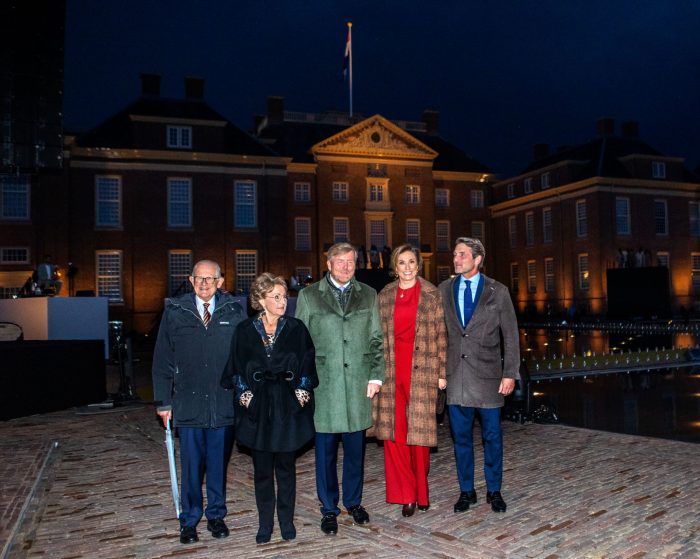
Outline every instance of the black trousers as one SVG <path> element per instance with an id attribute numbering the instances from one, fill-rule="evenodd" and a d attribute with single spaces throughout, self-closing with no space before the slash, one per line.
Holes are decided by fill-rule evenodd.
<path id="1" fill-rule="evenodd" d="M 259 518 L 259 526 L 272 528 L 274 524 L 274 514 L 276 505 L 279 524 L 282 529 L 293 522 L 296 492 L 296 452 L 272 452 L 252 450 L 254 474 L 255 495 Z M 275 477 L 277 484 L 277 494 L 275 497 Z"/>

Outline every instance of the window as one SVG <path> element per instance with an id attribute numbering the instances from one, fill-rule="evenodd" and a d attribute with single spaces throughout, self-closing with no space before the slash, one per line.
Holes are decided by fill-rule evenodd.
<path id="1" fill-rule="evenodd" d="M 371 183 L 369 186 L 369 202 L 379 202 L 383 201 L 384 197 L 384 185 L 382 184 Z"/>
<path id="2" fill-rule="evenodd" d="M 333 182 L 332 191 L 332 198 L 334 202 L 348 202 L 348 182 Z"/>
<path id="3" fill-rule="evenodd" d="M 103 176 L 98 176 L 96 179 L 96 226 L 103 228 L 121 228 L 121 177 Z"/>
<path id="4" fill-rule="evenodd" d="M 664 251 L 659 251 L 661 252 L 657 252 L 657 266 L 661 267 L 665 267 L 670 270 L 670 256 L 668 252 Z"/>
<path id="5" fill-rule="evenodd" d="M 552 213 L 551 208 L 547 207 L 542 209 L 543 243 L 552 243 L 553 239 Z"/>
<path id="6" fill-rule="evenodd" d="M 96 278 L 97 284 L 96 288 L 97 296 L 102 297 L 106 297 L 110 303 L 123 303 L 122 286 L 122 251 L 107 250 L 96 252 Z"/>
<path id="7" fill-rule="evenodd" d="M 483 190 L 472 190 L 470 195 L 471 203 L 471 208 L 484 208 L 484 194 Z"/>
<path id="8" fill-rule="evenodd" d="M 616 220 L 616 233 L 619 235 L 628 235 L 631 233 L 630 212 L 630 202 L 629 198 L 623 197 L 617 197 L 615 202 Z"/>
<path id="9" fill-rule="evenodd" d="M 527 195 L 528 194 L 533 192 L 532 183 L 532 178 L 528 178 L 524 180 L 524 191 Z"/>
<path id="10" fill-rule="evenodd" d="M 438 284 L 444 281 L 450 277 L 451 273 L 451 268 L 448 266 L 437 266 L 437 278 Z"/>
<path id="11" fill-rule="evenodd" d="M 516 262 L 512 262 L 510 265 L 510 285 L 512 293 L 517 293 L 519 290 L 519 264 Z"/>
<path id="12" fill-rule="evenodd" d="M 17 176 L 13 175 L 4 175 L 0 177 L 0 218 L 12 220 L 26 220 L 30 218 L 30 180 L 29 176 L 21 175 Z"/>
<path id="13" fill-rule="evenodd" d="M 349 236 L 349 218 L 340 217 L 338 218 L 333 218 L 334 243 L 343 242 L 348 242 L 350 237 Z"/>
<path id="14" fill-rule="evenodd" d="M 478 239 L 482 241 L 482 243 L 485 242 L 484 234 L 485 228 L 483 221 L 472 221 L 471 226 L 471 237 Z"/>
<path id="15" fill-rule="evenodd" d="M 533 293 L 536 292 L 536 265 L 535 260 L 527 260 L 527 288 L 529 293 Z"/>
<path id="16" fill-rule="evenodd" d="M 386 224 L 384 220 L 370 220 L 369 226 L 370 228 L 370 245 L 374 245 L 377 247 L 382 247 L 387 244 L 386 235 Z"/>
<path id="17" fill-rule="evenodd" d="M 420 221 L 417 219 L 406 219 L 406 243 L 408 243 L 415 247 L 420 247 Z"/>
<path id="18" fill-rule="evenodd" d="M 437 251 L 441 251 L 447 252 L 451 251 L 450 232 L 450 222 L 438 220 L 436 223 L 436 245 Z"/>
<path id="19" fill-rule="evenodd" d="M 509 240 L 510 244 L 510 248 L 516 248 L 517 244 L 517 220 L 516 216 L 509 216 L 508 221 Z"/>
<path id="20" fill-rule="evenodd" d="M 700 202 L 691 201 L 689 204 L 689 229 L 690 235 L 696 237 L 700 236 Z"/>
<path id="21" fill-rule="evenodd" d="M 588 257 L 588 253 L 578 254 L 578 282 L 580 290 L 588 290 L 590 286 L 589 280 Z"/>
<path id="22" fill-rule="evenodd" d="M 237 250 L 235 253 L 236 277 L 236 289 L 238 292 L 247 293 L 258 274 L 257 267 L 257 251 L 253 250 Z"/>
<path id="23" fill-rule="evenodd" d="M 167 147 L 171 148 L 188 149 L 192 147 L 192 128 L 189 126 L 167 126 Z"/>
<path id="24" fill-rule="evenodd" d="M 659 179 L 666 178 L 666 167 L 665 162 L 656 161 L 652 161 L 652 178 Z"/>
<path id="25" fill-rule="evenodd" d="M 654 213 L 655 233 L 658 235 L 668 235 L 668 222 L 667 201 L 662 199 L 654 200 Z"/>
<path id="26" fill-rule="evenodd" d="M 439 188 L 435 190 L 435 206 L 438 208 L 448 208 L 450 204 L 449 197 L 449 190 L 445 188 Z"/>
<path id="27" fill-rule="evenodd" d="M 540 178 L 540 186 L 542 190 L 546 189 L 550 187 L 550 174 L 548 171 L 547 173 L 543 173 Z"/>
<path id="28" fill-rule="evenodd" d="M 0 264 L 30 264 L 29 252 L 29 248 L 25 247 L 0 247 Z"/>
<path id="29" fill-rule="evenodd" d="M 192 198 L 191 189 L 192 191 L 191 179 L 185 178 L 168 178 L 168 227 L 192 227 Z"/>
<path id="30" fill-rule="evenodd" d="M 239 228 L 253 228 L 257 227 L 257 184 L 253 181 L 235 181 L 234 186 L 234 227 Z"/>
<path id="31" fill-rule="evenodd" d="M 576 215 L 576 229 L 577 237 L 581 238 L 587 236 L 588 232 L 587 213 L 586 200 L 578 200 L 575 207 Z"/>
<path id="32" fill-rule="evenodd" d="M 294 201 L 297 203 L 306 203 L 310 202 L 311 198 L 311 187 L 310 183 L 306 182 L 295 182 L 294 185 Z"/>
<path id="33" fill-rule="evenodd" d="M 406 185 L 404 191 L 404 200 L 406 204 L 420 204 L 420 186 L 416 185 Z"/>
<path id="34" fill-rule="evenodd" d="M 511 199 L 515 197 L 515 183 L 511 183 L 507 185 L 507 199 Z"/>
<path id="35" fill-rule="evenodd" d="M 311 222 L 310 218 L 304 217 L 300 217 L 294 219 L 295 233 L 295 250 L 300 251 L 311 251 Z"/>
<path id="36" fill-rule="evenodd" d="M 554 258 L 548 257 L 550 258 L 545 258 L 544 262 L 545 278 L 544 289 L 546 293 L 550 293 L 554 292 L 555 285 L 554 284 L 555 277 L 554 262 Z"/>
<path id="37" fill-rule="evenodd" d="M 700 289 L 700 252 L 692 252 L 691 255 L 691 265 L 692 287 L 695 289 Z"/>
<path id="38" fill-rule="evenodd" d="M 534 246 L 534 212 L 530 211 L 525 213 L 525 224 L 526 242 L 526 246 Z"/>
<path id="39" fill-rule="evenodd" d="M 368 163 L 367 166 L 367 177 L 386 177 L 388 174 L 388 165 L 379 163 Z"/>
<path id="40" fill-rule="evenodd" d="M 189 280 L 193 265 L 192 258 L 192 251 L 186 250 L 172 250 L 168 252 L 169 296 L 175 296 L 192 291 L 192 286 Z"/>

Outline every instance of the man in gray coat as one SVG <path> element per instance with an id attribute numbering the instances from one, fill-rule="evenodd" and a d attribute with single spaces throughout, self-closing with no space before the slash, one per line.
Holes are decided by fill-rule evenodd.
<path id="1" fill-rule="evenodd" d="M 447 401 L 460 487 L 460 496 L 454 507 L 455 512 L 463 512 L 478 501 L 474 487 L 474 461 L 472 428 L 476 411 L 480 414 L 484 449 L 484 470 L 487 488 L 486 500 L 495 512 L 506 512 L 506 504 L 501 495 L 503 452 L 500 412 L 505 397 L 511 393 L 519 376 L 519 338 L 517 321 L 508 290 L 505 286 L 480 272 L 485 256 L 483 244 L 477 239 L 461 237 L 456 240 L 453 257 L 456 276 L 440 284 L 448 337 L 447 374 Z"/>

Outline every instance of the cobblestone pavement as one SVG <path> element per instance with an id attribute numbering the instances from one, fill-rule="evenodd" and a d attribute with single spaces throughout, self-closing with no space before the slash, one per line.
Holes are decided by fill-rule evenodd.
<path id="1" fill-rule="evenodd" d="M 700 447 L 693 444 L 552 425 L 504 423 L 506 457 L 503 494 L 509 506 L 506 514 L 494 514 L 485 503 L 481 456 L 478 451 L 478 504 L 466 513 L 454 514 L 451 507 L 459 494 L 448 426 L 440 426 L 440 449 L 431 455 L 431 509 L 403 519 L 399 506 L 384 502 L 382 449 L 370 440 L 367 450 L 364 504 L 372 518 L 368 527 L 353 526 L 344 511 L 337 536 L 322 535 L 314 482 L 313 452 L 307 452 L 298 460 L 297 540 L 283 542 L 276 527 L 271 543 L 257 546 L 254 539 L 257 528 L 250 457 L 235 450 L 228 474 L 229 538 L 215 541 L 200 523 L 200 543 L 188 546 L 179 544 L 170 489 L 163 433 L 150 406 L 139 405 L 101 414 L 79 416 L 74 409 L 0 423 L 0 485 L 1 505 L 0 544 L 6 557 L 53 558 L 149 558 L 162 557 L 217 558 L 223 557 L 360 558 L 428 557 L 441 558 L 700 558 Z"/>

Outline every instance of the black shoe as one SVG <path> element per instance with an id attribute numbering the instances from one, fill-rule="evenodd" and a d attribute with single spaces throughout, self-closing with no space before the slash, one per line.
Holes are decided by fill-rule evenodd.
<path id="1" fill-rule="evenodd" d="M 430 508 L 430 503 L 429 503 L 425 505 L 419 505 L 417 506 L 418 510 L 423 511 L 428 511 Z"/>
<path id="2" fill-rule="evenodd" d="M 407 517 L 411 517 L 415 513 L 416 507 L 416 502 L 408 504 L 404 504 L 402 508 L 402 516 Z"/>
<path id="3" fill-rule="evenodd" d="M 468 511 L 470 504 L 476 504 L 477 500 L 476 492 L 473 490 L 471 491 L 462 491 L 458 500 L 454 506 L 454 512 L 457 513 Z"/>
<path id="4" fill-rule="evenodd" d="M 268 526 L 264 527 L 260 526 L 257 533 L 256 538 L 256 544 L 262 544 L 267 543 L 271 540 L 272 527 Z"/>
<path id="5" fill-rule="evenodd" d="M 370 519 L 368 514 L 362 505 L 356 505 L 349 508 L 348 513 L 352 516 L 354 523 L 360 525 L 368 523 Z"/>
<path id="6" fill-rule="evenodd" d="M 282 538 L 288 541 L 296 539 L 296 530 L 294 524 L 290 522 L 280 526 L 281 534 Z"/>
<path id="7" fill-rule="evenodd" d="M 198 541 L 198 537 L 195 526 L 181 526 L 180 531 L 180 543 L 187 544 L 194 543 Z"/>
<path id="8" fill-rule="evenodd" d="M 491 507 L 494 512 L 505 512 L 507 507 L 507 506 L 501 495 L 500 491 L 496 491 L 492 492 L 487 492 L 486 497 L 486 501 L 491 504 Z"/>
<path id="9" fill-rule="evenodd" d="M 331 513 L 326 513 L 322 518 L 321 525 L 321 529 L 324 533 L 329 535 L 337 533 L 338 529 L 337 519 L 335 514 Z"/>
<path id="10" fill-rule="evenodd" d="M 229 536 L 229 531 L 223 519 L 212 519 L 208 520 L 207 524 L 207 528 L 211 533 L 213 537 L 218 538 L 224 538 Z"/>

